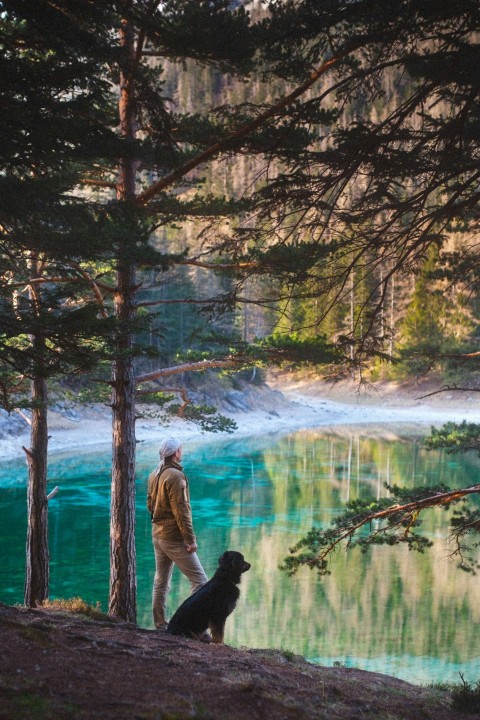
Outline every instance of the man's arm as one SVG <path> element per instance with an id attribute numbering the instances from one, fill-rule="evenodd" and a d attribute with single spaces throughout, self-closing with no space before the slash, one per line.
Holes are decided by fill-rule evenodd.
<path id="1" fill-rule="evenodd" d="M 197 548 L 196 538 L 194 532 L 192 518 L 191 508 L 188 496 L 188 492 L 186 480 L 180 472 L 173 474 L 167 487 L 170 503 L 174 516 L 183 538 L 188 552 L 195 552 Z"/>

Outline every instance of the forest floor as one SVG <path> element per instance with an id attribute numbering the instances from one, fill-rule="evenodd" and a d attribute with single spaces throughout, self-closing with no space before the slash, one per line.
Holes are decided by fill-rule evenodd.
<path id="1" fill-rule="evenodd" d="M 315 666 L 298 657 L 281 651 L 239 649 L 173 637 L 157 631 L 141 629 L 132 624 L 93 619 L 69 612 L 12 607 L 0 604 L 0 720 L 180 720 L 194 719 L 205 720 L 455 720 L 469 717 L 451 708 L 451 695 L 445 688 L 421 687 L 385 675 L 350 668 Z"/>

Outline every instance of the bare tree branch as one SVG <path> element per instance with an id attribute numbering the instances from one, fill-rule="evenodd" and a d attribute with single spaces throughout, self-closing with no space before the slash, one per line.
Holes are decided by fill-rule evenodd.
<path id="1" fill-rule="evenodd" d="M 424 399 L 447 391 L 470 392 L 480 392 L 480 388 L 464 387 L 460 387 L 447 385 L 443 385 L 441 388 L 424 395 L 414 398 L 417 400 Z"/>
<path id="2" fill-rule="evenodd" d="M 166 377 L 192 371 L 200 371 L 210 369 L 237 367 L 245 363 L 244 359 L 231 357 L 220 360 L 206 360 L 194 362 L 172 367 L 162 368 L 152 372 L 137 376 L 135 380 L 136 385 L 155 380 L 159 378 Z"/>
<path id="3" fill-rule="evenodd" d="M 231 269 L 233 270 L 255 269 L 260 267 L 260 263 L 252 261 L 253 262 L 224 263 L 211 263 L 190 259 L 192 260 L 175 261 L 174 265 L 190 266 L 194 266 L 207 269 L 220 270 Z"/>

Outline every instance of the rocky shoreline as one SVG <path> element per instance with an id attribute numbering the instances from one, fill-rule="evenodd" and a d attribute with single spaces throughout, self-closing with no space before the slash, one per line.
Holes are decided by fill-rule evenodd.
<path id="1" fill-rule="evenodd" d="M 221 413 L 235 422 L 237 427 L 233 434 L 225 432 L 207 432 L 194 422 L 175 417 L 158 417 L 158 408 L 139 404 L 136 434 L 138 443 L 156 443 L 166 434 L 176 434 L 184 443 L 201 439 L 209 441 L 233 437 L 255 436 L 318 427 L 332 428 L 344 425 L 384 426 L 398 423 L 407 424 L 420 434 L 428 433 L 430 426 L 438 426 L 448 421 L 480 422 L 480 394 L 473 393 L 469 396 L 437 394 L 422 398 L 428 388 L 423 387 L 403 388 L 391 385 L 372 388 L 370 392 L 359 392 L 354 383 L 328 384 L 319 380 L 286 374 L 271 377 L 268 384 L 257 385 L 243 381 L 233 388 L 196 394 L 195 401 L 215 405 Z M 70 403 L 58 403 L 49 410 L 49 452 L 54 453 L 80 448 L 84 451 L 111 444 L 111 409 L 104 405 L 82 405 Z M 29 428 L 26 419 L 17 413 L 8 414 L 0 410 L 0 459 L 7 460 L 23 457 L 23 446 L 29 446 Z"/>

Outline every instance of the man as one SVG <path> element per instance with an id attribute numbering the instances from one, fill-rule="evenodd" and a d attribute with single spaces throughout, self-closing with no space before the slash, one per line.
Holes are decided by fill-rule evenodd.
<path id="1" fill-rule="evenodd" d="M 171 576 L 175 564 L 190 582 L 192 593 L 206 583 L 208 579 L 196 554 L 197 543 L 193 527 L 188 484 L 181 462 L 182 458 L 182 447 L 177 439 L 171 437 L 162 442 L 159 450 L 160 464 L 150 475 L 148 481 L 147 506 L 152 518 L 152 538 L 155 556 L 156 570 L 154 579 L 152 600 L 154 625 L 158 629 L 166 629 L 167 621 L 165 612 L 167 595 L 170 588 Z"/>

